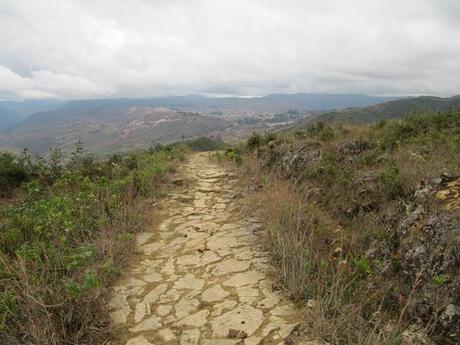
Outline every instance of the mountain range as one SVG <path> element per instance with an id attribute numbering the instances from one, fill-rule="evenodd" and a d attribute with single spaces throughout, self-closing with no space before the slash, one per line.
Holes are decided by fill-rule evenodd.
<path id="1" fill-rule="evenodd" d="M 144 148 L 156 142 L 164 143 L 206 135 L 219 135 L 231 133 L 241 126 L 252 131 L 259 118 L 266 123 L 290 113 L 295 109 L 297 122 L 305 124 L 315 119 L 330 122 L 347 122 L 368 123 L 385 119 L 400 118 L 415 112 L 445 112 L 460 106 L 460 96 L 445 98 L 427 96 L 397 99 L 355 95 L 287 94 L 276 94 L 263 97 L 249 98 L 234 97 L 224 98 L 208 98 L 196 95 L 142 99 L 130 99 L 126 98 L 70 101 L 65 103 L 56 101 L 0 102 L 0 148 L 16 151 L 26 147 L 35 153 L 43 154 L 52 147 L 60 147 L 68 151 L 79 138 L 84 142 L 88 151 L 96 153 L 110 152 L 122 149 Z M 257 121 L 240 121 L 246 117 Z M 35 109 L 46 110 L 29 114 Z M 265 117 L 269 113 L 272 117 Z"/>
<path id="2" fill-rule="evenodd" d="M 58 118 L 63 117 L 75 118 L 97 112 L 105 108 L 156 107 L 165 107 L 180 111 L 212 113 L 228 112 L 239 113 L 272 113 L 283 112 L 293 109 L 301 111 L 317 111 L 370 105 L 389 100 L 390 98 L 368 96 L 364 95 L 342 94 L 274 94 L 269 96 L 248 98 L 242 97 L 232 97 L 210 98 L 199 95 L 195 95 L 134 99 L 128 98 L 81 100 L 65 102 L 61 101 L 26 101 L 22 102 L 0 101 L 0 132 L 9 130 L 25 121 L 30 115 L 36 113 L 31 120 L 36 121 L 53 121 Z M 23 124 L 26 126 L 31 122 L 27 122 Z"/>
<path id="3" fill-rule="evenodd" d="M 56 109 L 60 106 L 65 102 L 57 100 L 38 100 L 16 101 L 5 101 L 0 101 L 0 132 L 9 130 L 14 127 L 21 123 L 28 118 L 31 114 L 39 112 L 47 111 L 51 111 Z"/>
<path id="4" fill-rule="evenodd" d="M 445 98 L 429 96 L 424 96 L 409 98 L 394 100 L 366 107 L 351 108 L 331 111 L 321 113 L 307 120 L 307 122 L 314 120 L 319 120 L 327 122 L 344 122 L 367 123 L 376 122 L 380 120 L 386 120 L 405 117 L 413 113 L 418 113 L 447 112 L 460 107 L 460 95 Z"/>
<path id="5" fill-rule="evenodd" d="M 32 152 L 42 154 L 52 147 L 70 148 L 80 137 L 90 152 L 109 152 L 122 148 L 129 149 L 146 147 L 154 142 L 170 142 L 203 135 L 220 134 L 235 126 L 242 125 L 236 119 L 269 113 L 274 114 L 282 113 L 294 109 L 306 112 L 325 110 L 354 106 L 364 106 L 388 100 L 386 98 L 358 95 L 320 94 L 276 94 L 267 96 L 247 98 L 236 97 L 210 98 L 198 95 L 135 99 L 126 98 L 108 99 L 78 100 L 66 102 L 50 101 L 0 102 L 0 133 L 0 148 L 17 151 L 23 148 L 29 148 Z M 30 112 L 35 108 L 38 112 Z"/>
<path id="6" fill-rule="evenodd" d="M 70 107 L 63 117 L 61 112 L 38 113 L 31 116 L 22 124 L 7 133 L 0 133 L 0 147 L 16 151 L 22 148 L 28 148 L 32 153 L 42 154 L 53 147 L 58 147 L 66 151 L 70 150 L 78 140 L 82 140 L 86 151 L 93 153 L 104 153 L 145 148 L 158 142 L 165 143 L 203 135 L 211 135 L 216 132 L 221 132 L 232 126 L 232 123 L 218 118 L 192 113 L 173 111 L 167 108 L 153 107 L 102 107 L 88 111 L 73 111 Z"/>

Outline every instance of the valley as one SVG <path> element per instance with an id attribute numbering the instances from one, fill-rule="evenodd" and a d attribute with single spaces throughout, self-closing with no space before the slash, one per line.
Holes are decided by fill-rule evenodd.
<path id="1" fill-rule="evenodd" d="M 32 113 L 9 129 L 2 132 L 0 126 L 0 148 L 14 152 L 20 152 L 25 148 L 35 154 L 45 154 L 52 148 L 60 148 L 67 153 L 78 140 L 82 141 L 89 152 L 96 154 L 106 154 L 120 150 L 124 151 L 147 148 L 157 143 L 168 143 L 203 136 L 221 136 L 225 141 L 234 142 L 249 135 L 253 131 L 276 130 L 296 123 L 327 109 L 374 104 L 386 99 L 361 95 L 295 94 L 277 94 L 263 97 L 245 98 L 241 97 L 209 98 L 196 95 L 145 99 L 108 99 L 72 101 L 58 105 L 51 103 L 56 109 Z M 0 110 L 0 123 L 9 116 Z M 28 108 L 42 109 L 33 103 Z M 28 102 L 21 107 L 26 107 Z"/>

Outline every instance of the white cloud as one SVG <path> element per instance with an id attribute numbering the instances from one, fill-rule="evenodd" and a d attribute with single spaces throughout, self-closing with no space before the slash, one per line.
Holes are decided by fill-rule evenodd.
<path id="1" fill-rule="evenodd" d="M 4 98 L 34 99 L 49 98 L 62 98 L 64 97 L 74 99 L 78 98 L 93 97 L 109 96 L 114 93 L 111 89 L 102 87 L 90 81 L 78 76 L 73 76 L 61 73 L 57 74 L 46 70 L 30 71 L 31 77 L 24 77 L 0 65 L 0 97 L 2 94 Z"/>
<path id="2" fill-rule="evenodd" d="M 458 93 L 460 89 L 460 45 L 459 2 L 454 0 L 374 0 L 327 0 L 323 1 L 291 0 L 159 0 L 153 1 L 77 0 L 43 1 L 2 0 L 0 11 L 0 97 L 33 98 L 48 97 L 75 98 L 121 96 L 151 96 L 174 93 L 205 92 L 244 94 L 264 94 L 274 92 L 356 92 L 372 94 L 416 94 L 425 93 L 447 95 Z"/>

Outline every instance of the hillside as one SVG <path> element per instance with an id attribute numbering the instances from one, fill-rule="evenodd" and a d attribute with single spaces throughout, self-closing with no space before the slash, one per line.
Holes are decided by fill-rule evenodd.
<path id="1" fill-rule="evenodd" d="M 147 147 L 153 142 L 170 142 L 203 135 L 222 133 L 234 125 L 241 127 L 271 126 L 296 121 L 310 114 L 311 111 L 375 104 L 387 99 L 362 95 L 330 94 L 275 94 L 262 97 L 245 98 L 241 97 L 211 98 L 195 95 L 138 99 L 123 98 L 70 101 L 64 104 L 49 101 L 3 102 L 5 109 L 3 129 L 9 133 L 0 133 L 0 148 L 18 151 L 25 147 L 36 153 L 43 153 L 52 147 L 57 146 L 67 149 L 80 137 L 84 142 L 86 147 L 92 152 L 105 153 L 120 149 L 126 150 Z M 44 109 L 45 111 L 29 114 L 34 109 Z M 26 119 L 19 124 L 18 119 Z"/>
<path id="2" fill-rule="evenodd" d="M 75 103 L 71 102 L 55 111 L 33 114 L 23 123 L 7 133 L 0 134 L 0 147 L 28 148 L 34 153 L 44 153 L 52 147 L 60 147 L 66 150 L 70 149 L 79 138 L 83 141 L 85 146 L 90 152 L 105 153 L 121 149 L 125 151 L 131 149 L 147 147 L 157 142 L 169 142 L 216 132 L 223 131 L 232 126 L 230 122 L 220 119 L 193 113 L 178 112 L 163 108 L 147 107 L 129 107 L 109 106 L 97 102 L 75 106 Z"/>
<path id="3" fill-rule="evenodd" d="M 216 111 L 249 112 L 268 112 L 270 113 L 283 112 L 293 109 L 300 110 L 324 110 L 373 105 L 391 99 L 383 97 L 374 97 L 365 95 L 345 94 L 300 94 L 274 94 L 261 97 L 253 97 L 249 98 L 241 97 L 211 98 L 191 98 L 183 101 L 181 98 L 173 99 L 169 99 L 169 105 L 178 107 L 182 109 L 205 112 Z"/>
<path id="4" fill-rule="evenodd" d="M 64 106 L 67 110 L 71 109 L 76 110 L 83 111 L 88 108 L 114 106 L 121 107 L 140 107 L 144 106 L 169 107 L 184 111 L 212 112 L 219 111 L 250 112 L 283 112 L 291 109 L 304 110 L 324 110 L 351 107 L 367 106 L 387 101 L 394 98 L 377 97 L 354 94 L 275 94 L 259 97 L 207 97 L 199 95 L 192 95 L 136 99 L 124 98 L 112 99 L 70 101 Z"/>
<path id="5" fill-rule="evenodd" d="M 0 132 L 9 130 L 9 129 L 13 127 L 20 122 L 24 118 L 20 118 L 18 114 L 13 111 L 2 106 L 1 102 L 0 104 Z"/>
<path id="6" fill-rule="evenodd" d="M 30 115 L 37 112 L 48 111 L 54 110 L 63 104 L 64 102 L 56 100 L 29 100 L 27 101 L 0 101 L 0 132 L 9 130 L 17 125 L 21 123 Z"/>
<path id="7" fill-rule="evenodd" d="M 447 112 L 452 109 L 456 109 L 460 107 L 460 96 L 455 96 L 446 98 L 426 96 L 395 100 L 365 107 L 359 108 L 352 108 L 343 110 L 326 112 L 319 115 L 314 119 L 329 122 L 346 122 L 365 123 L 376 122 L 380 120 L 384 120 L 401 118 L 413 113 Z"/>
<path id="8" fill-rule="evenodd" d="M 379 344 L 383 345 L 406 344 L 457 344 L 460 337 L 460 182 L 460 109 L 452 112 L 413 115 L 401 120 L 391 120 L 373 125 L 326 124 L 318 121 L 307 128 L 281 134 L 252 135 L 245 144 L 227 150 L 224 157 L 238 164 L 240 177 L 247 188 L 249 213 L 254 209 L 265 225 L 266 243 L 278 268 L 278 283 L 305 307 L 315 336 L 330 344 Z"/>

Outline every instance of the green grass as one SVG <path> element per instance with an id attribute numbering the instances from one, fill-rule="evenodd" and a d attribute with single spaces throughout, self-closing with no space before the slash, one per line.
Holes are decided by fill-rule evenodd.
<path id="1" fill-rule="evenodd" d="M 141 199 L 158 196 L 166 175 L 172 171 L 174 163 L 182 154 L 177 150 L 166 146 L 159 149 L 125 155 L 115 155 L 105 160 L 96 161 L 89 157 L 83 157 L 80 148 L 76 150 L 70 159 L 64 164 L 59 150 L 52 152 L 47 160 L 41 159 L 37 161 L 1 154 L 0 176 L 15 176 L 6 181 L 10 187 L 10 199 L 4 199 L 0 208 L 0 344 L 81 344 L 86 343 L 97 344 L 108 324 L 107 316 L 103 311 L 103 296 L 125 260 L 133 238 L 132 234 L 141 227 Z M 17 171 L 25 172 L 19 180 Z"/>

